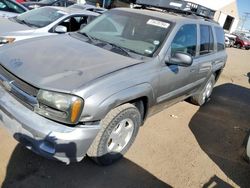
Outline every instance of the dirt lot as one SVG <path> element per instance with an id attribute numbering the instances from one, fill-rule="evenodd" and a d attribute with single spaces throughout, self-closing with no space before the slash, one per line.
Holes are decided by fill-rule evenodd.
<path id="1" fill-rule="evenodd" d="M 212 98 L 207 105 L 201 108 L 185 102 L 180 103 L 150 118 L 140 130 L 139 134 L 135 143 L 123 160 L 111 166 L 105 167 L 101 167 L 97 166 L 88 159 L 85 159 L 80 163 L 67 166 L 61 163 L 48 160 L 34 154 L 15 142 L 9 135 L 6 130 L 0 127 L 0 184 L 4 187 L 22 187 L 26 188 L 33 187 L 83 187 L 122 188 L 153 187 L 157 188 L 168 187 L 250 187 L 250 165 L 244 162 L 241 157 L 242 153 L 242 145 L 250 127 L 250 51 L 235 49 L 228 49 L 228 53 L 229 57 L 227 65 L 214 91 Z"/>

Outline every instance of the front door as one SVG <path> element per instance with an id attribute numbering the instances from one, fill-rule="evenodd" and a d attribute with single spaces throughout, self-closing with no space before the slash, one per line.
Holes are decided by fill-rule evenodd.
<path id="1" fill-rule="evenodd" d="M 162 70 L 160 76 L 160 85 L 157 99 L 157 103 L 162 103 L 163 101 L 166 105 L 166 107 L 170 104 L 174 103 L 189 94 L 190 91 L 193 87 L 193 82 L 197 73 L 198 69 L 195 57 L 197 54 L 197 24 L 187 24 L 182 26 L 181 26 L 179 30 L 174 38 L 172 42 L 171 47 L 167 53 L 167 56 L 172 56 L 176 52 L 183 52 L 189 54 L 194 58 L 194 62 L 191 66 L 185 67 L 177 65 L 168 65 L 163 63 Z"/>

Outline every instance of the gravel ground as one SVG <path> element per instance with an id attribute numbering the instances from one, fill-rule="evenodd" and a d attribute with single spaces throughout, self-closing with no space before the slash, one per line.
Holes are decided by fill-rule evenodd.
<path id="1" fill-rule="evenodd" d="M 87 158 L 80 163 L 71 164 L 67 166 L 59 162 L 48 160 L 34 154 L 20 145 L 9 135 L 7 131 L 0 126 L 0 186 L 5 187 L 22 187 L 26 188 L 33 187 L 39 188 L 40 187 L 83 187 L 90 188 L 94 187 L 111 188 L 121 188 L 125 187 L 130 188 L 137 188 L 152 187 L 156 188 L 169 187 L 250 187 L 250 164 L 247 164 L 242 158 L 245 139 L 250 129 L 250 51 L 235 49 L 228 49 L 228 62 L 223 73 L 215 87 L 211 100 L 204 107 L 200 108 L 186 102 L 180 103 L 149 118 L 141 129 L 135 143 L 123 159 L 119 162 L 107 167 L 99 167 Z"/>

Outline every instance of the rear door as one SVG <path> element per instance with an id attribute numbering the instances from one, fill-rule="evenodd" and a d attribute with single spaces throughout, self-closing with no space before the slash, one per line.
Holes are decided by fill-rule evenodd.
<path id="1" fill-rule="evenodd" d="M 196 88 L 197 90 L 208 78 L 212 71 L 212 66 L 214 62 L 216 57 L 215 40 L 213 28 L 209 25 L 205 25 L 201 24 L 203 25 L 199 25 L 199 43 L 198 48 L 199 46 L 198 54 L 195 64 L 198 68 L 197 74 L 196 74 L 194 82 L 196 82 L 197 83 Z"/>

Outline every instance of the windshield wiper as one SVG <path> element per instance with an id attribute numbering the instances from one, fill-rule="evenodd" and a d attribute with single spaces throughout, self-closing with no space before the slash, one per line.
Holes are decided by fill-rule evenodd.
<path id="1" fill-rule="evenodd" d="M 17 18 L 13 18 L 14 20 L 21 24 L 24 24 L 31 27 L 39 27 L 35 25 L 27 22 L 25 20 L 21 20 Z"/>
<path id="2" fill-rule="evenodd" d="M 93 44 L 95 39 L 85 32 L 77 32 L 80 34 L 86 37 L 87 37 Z"/>
<path id="3" fill-rule="evenodd" d="M 130 53 L 130 50 L 128 50 L 113 43 L 112 43 L 105 41 L 100 40 L 101 43 L 104 43 L 109 45 L 113 47 L 111 48 L 115 48 L 118 49 L 126 54 L 127 56 L 132 57 Z"/>

